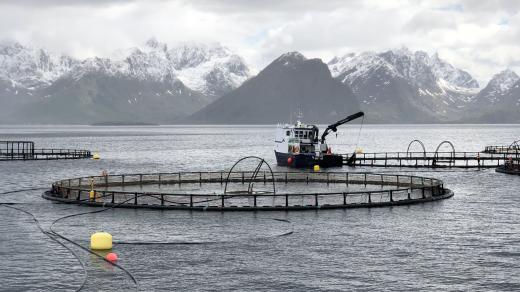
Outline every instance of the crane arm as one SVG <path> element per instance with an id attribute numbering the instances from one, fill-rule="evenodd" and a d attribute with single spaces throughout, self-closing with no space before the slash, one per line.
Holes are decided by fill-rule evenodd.
<path id="1" fill-rule="evenodd" d="M 333 124 L 329 125 L 323 133 L 321 137 L 321 143 L 324 143 L 327 135 L 328 135 L 330 131 L 336 132 L 337 131 L 337 127 L 353 120 L 361 117 L 364 116 L 364 112 L 362 112 L 360 111 L 341 120 Z"/>

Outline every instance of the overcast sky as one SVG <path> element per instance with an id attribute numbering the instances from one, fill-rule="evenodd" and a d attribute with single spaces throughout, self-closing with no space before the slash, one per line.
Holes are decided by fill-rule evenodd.
<path id="1" fill-rule="evenodd" d="M 303 53 L 308 57 L 320 57 L 326 62 L 335 55 L 341 55 L 349 52 L 376 51 L 405 46 L 413 50 L 438 51 L 441 57 L 473 74 L 481 83 L 486 82 L 495 73 L 509 67 L 520 73 L 520 0 L 389 0 L 381 1 L 328 0 L 324 1 L 296 0 L 180 0 L 176 1 L 146 0 L 1 0 L 0 5 L 0 39 L 16 40 L 23 44 L 47 48 L 54 51 L 67 53 L 76 57 L 107 56 L 116 49 L 142 45 L 148 39 L 152 37 L 172 45 L 181 42 L 219 42 L 240 54 L 253 66 L 260 69 L 282 53 L 295 50 Z"/>

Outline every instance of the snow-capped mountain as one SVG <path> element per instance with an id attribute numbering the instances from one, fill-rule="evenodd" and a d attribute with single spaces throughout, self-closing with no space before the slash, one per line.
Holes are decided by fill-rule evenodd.
<path id="1" fill-rule="evenodd" d="M 205 95 L 212 100 L 236 88 L 251 76 L 251 70 L 242 58 L 219 44 L 184 44 L 170 48 L 167 44 L 161 43 L 154 39 L 149 39 L 144 47 L 128 49 L 123 51 L 118 51 L 114 58 L 115 68 L 114 72 L 143 79 L 163 80 L 174 76 L 188 87 Z"/>
<path id="2" fill-rule="evenodd" d="M 407 47 L 378 53 L 374 52 L 366 52 L 359 54 L 348 54 L 342 57 L 335 57 L 328 64 L 333 76 L 352 87 L 364 109 L 381 120 L 400 121 L 414 121 L 414 116 L 421 121 L 429 121 L 433 119 L 449 120 L 455 117 L 457 113 L 471 102 L 472 98 L 478 91 L 478 82 L 467 72 L 457 68 L 442 60 L 435 54 L 431 56 L 421 51 L 412 52 Z"/>
<path id="3" fill-rule="evenodd" d="M 509 69 L 506 69 L 494 75 L 485 88 L 479 93 L 475 99 L 476 103 L 481 105 L 486 103 L 495 104 L 500 103 L 503 99 L 504 96 L 507 96 L 508 92 L 517 84 L 520 78 L 515 72 Z"/>
<path id="4" fill-rule="evenodd" d="M 10 82 L 13 88 L 17 88 L 33 90 L 49 85 L 60 77 L 69 72 L 79 61 L 67 56 L 45 51 L 45 50 L 22 46 L 21 44 L 14 42 L 2 41 L 0 44 L 0 80 Z"/>
<path id="5" fill-rule="evenodd" d="M 248 92 L 254 93 L 259 102 L 264 100 L 261 96 L 280 97 L 280 91 L 286 90 L 288 94 L 295 94 L 276 80 L 272 80 L 273 76 L 281 76 L 294 86 L 306 87 L 294 78 L 307 78 L 298 74 L 311 74 L 310 70 L 288 70 L 299 68 L 305 63 L 314 70 L 324 70 L 322 65 L 310 66 L 317 59 L 309 60 L 296 51 L 284 54 L 256 76 L 257 81 L 250 84 L 276 84 L 275 88 L 262 86 L 263 93 L 249 85 L 240 91 L 235 92 L 246 80 L 251 79 L 252 71 L 242 58 L 219 44 L 198 44 L 188 43 L 171 46 L 151 38 L 141 46 L 119 50 L 109 57 L 95 57 L 82 60 L 36 48 L 27 47 L 15 42 L 4 41 L 0 43 L 0 122 L 20 122 L 87 123 L 113 121 L 134 121 L 167 123 L 176 122 L 225 96 L 246 96 Z M 438 54 L 430 55 L 421 51 L 413 52 L 404 47 L 399 49 L 377 52 L 353 53 L 334 58 L 328 63 L 326 72 L 311 72 L 322 77 L 329 74 L 353 92 L 362 109 L 367 113 L 367 122 L 511 122 L 520 121 L 520 77 L 510 69 L 499 73 L 480 91 L 478 82 L 467 72 L 456 67 L 441 59 Z M 323 87 L 316 98 L 327 99 Z M 242 122 L 247 122 L 252 116 L 242 116 Z M 300 90 L 300 96 L 306 94 Z"/>
<path id="6" fill-rule="evenodd" d="M 96 57 L 80 60 L 34 48 L 26 47 L 14 42 L 5 42 L 0 45 L 0 98 L 4 105 L 2 118 L 6 120 L 5 114 L 17 111 L 27 103 L 48 109 L 46 117 L 30 108 L 22 111 L 24 115 L 38 120 L 43 118 L 46 122 L 77 122 L 84 123 L 100 121 L 125 120 L 132 120 L 156 122 L 172 122 L 201 108 L 222 95 L 236 88 L 250 76 L 250 69 L 242 58 L 219 44 L 185 44 L 170 48 L 154 39 L 150 39 L 142 46 L 117 51 L 108 58 Z M 77 113 L 64 117 L 67 108 L 76 109 Z M 114 111 L 110 117 L 108 109 Z"/>
<path id="7" fill-rule="evenodd" d="M 469 121 L 493 123 L 520 123 L 520 78 L 513 70 L 507 69 L 494 75 L 485 87 L 477 94 L 465 115 Z"/>
<path id="8" fill-rule="evenodd" d="M 437 79 L 446 81 L 449 84 L 458 88 L 475 89 L 479 88 L 479 83 L 467 72 L 463 70 L 456 68 L 452 65 L 441 59 L 439 57 L 438 53 L 433 54 L 433 56 L 429 57 L 423 53 L 424 58 L 425 56 L 424 62 L 428 64 L 431 68 L 433 73 Z"/>
<path id="9" fill-rule="evenodd" d="M 51 85 L 56 80 L 69 74 L 76 79 L 89 72 L 101 72 L 111 76 L 122 75 L 145 80 L 150 79 L 157 81 L 168 79 L 178 79 L 191 89 L 214 98 L 226 93 L 235 88 L 251 76 L 251 71 L 242 58 L 219 44 L 185 44 L 171 48 L 155 39 L 150 39 L 143 46 L 118 51 L 108 58 L 95 57 L 83 60 L 78 60 L 65 55 L 52 53 L 40 48 L 27 47 L 15 42 L 4 41 L 0 43 L 0 80 L 7 81 L 18 87 L 34 90 Z"/>
<path id="10" fill-rule="evenodd" d="M 328 64 L 334 77 L 343 77 L 342 81 L 352 83 L 356 79 L 367 75 L 375 69 L 383 67 L 394 75 L 407 79 L 416 84 L 429 86 L 431 82 L 436 82 L 443 81 L 448 84 L 453 88 L 470 89 L 477 89 L 479 86 L 478 82 L 466 71 L 459 69 L 439 58 L 437 52 L 430 57 L 426 52 L 420 51 L 413 52 L 404 47 L 399 49 L 386 51 L 381 53 L 371 52 L 365 52 L 360 54 L 350 53 L 343 56 L 333 58 Z"/>

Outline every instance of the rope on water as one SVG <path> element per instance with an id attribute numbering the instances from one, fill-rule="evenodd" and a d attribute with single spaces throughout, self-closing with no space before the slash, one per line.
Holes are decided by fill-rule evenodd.
<path id="1" fill-rule="evenodd" d="M 36 225 L 40 231 L 52 240 L 69 251 L 77 260 L 80 264 L 83 270 L 84 274 L 83 280 L 79 287 L 74 291 L 79 291 L 83 289 L 86 283 L 88 276 L 88 272 L 85 265 L 80 258 L 79 255 L 70 248 L 52 236 L 52 234 L 44 230 L 42 226 L 40 224 L 38 219 L 31 212 L 15 207 L 2 203 L 0 203 L 1 206 L 12 209 L 17 210 L 26 214 L 32 217 L 32 219 L 36 224 Z"/>

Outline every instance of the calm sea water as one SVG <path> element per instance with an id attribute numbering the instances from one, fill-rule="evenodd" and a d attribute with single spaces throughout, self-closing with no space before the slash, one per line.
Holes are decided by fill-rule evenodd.
<path id="1" fill-rule="evenodd" d="M 119 263 L 136 276 L 142 291 L 198 290 L 325 291 L 366 290 L 520 290 L 520 177 L 496 173 L 492 170 L 463 170 L 434 172 L 430 170 L 346 168 L 341 171 L 401 172 L 441 178 L 456 193 L 453 198 L 439 202 L 410 206 L 370 209 L 285 212 L 205 212 L 126 210 L 120 209 L 63 220 L 57 226 L 57 231 L 88 247 L 90 233 L 101 230 L 109 231 L 116 241 L 162 241 L 200 244 L 150 245 L 115 245 L 114 250 L 120 257 Z M 0 192 L 35 187 L 49 187 L 53 180 L 99 174 L 104 168 L 113 174 L 122 173 L 215 170 L 228 169 L 239 158 L 249 155 L 262 156 L 274 166 L 273 140 L 274 126 L 206 126 L 113 127 L 63 126 L 0 126 L 0 140 L 33 140 L 38 147 L 89 149 L 100 152 L 102 160 L 0 162 Z M 0 291 L 41 291 L 74 290 L 82 283 L 84 269 L 71 254 L 40 232 L 31 217 L 19 211 L 0 206 Z M 336 152 L 352 152 L 357 144 L 367 152 L 404 151 L 412 139 L 421 139 L 430 152 L 443 140 L 451 140 L 458 151 L 480 151 L 487 145 L 507 145 L 520 138 L 520 126 L 513 125 L 420 125 L 364 126 L 358 142 L 359 126 L 350 125 L 342 128 L 337 136 L 330 134 L 329 142 Z M 45 229 L 54 220 L 65 215 L 87 211 L 93 208 L 51 203 L 41 198 L 41 191 L 25 191 L 20 193 L 0 195 L 0 201 L 33 213 Z M 86 291 L 132 290 L 136 287 L 125 273 L 74 247 L 87 267 L 88 277 Z"/>

